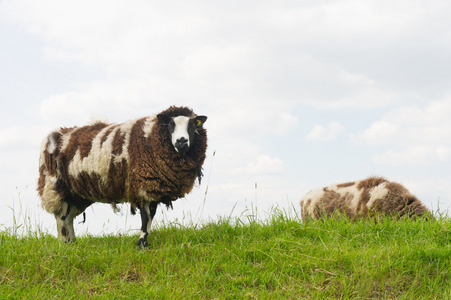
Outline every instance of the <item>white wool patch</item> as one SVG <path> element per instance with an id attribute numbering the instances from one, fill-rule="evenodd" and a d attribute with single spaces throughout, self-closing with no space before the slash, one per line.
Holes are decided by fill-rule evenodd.
<path id="1" fill-rule="evenodd" d="M 71 176 L 76 177 L 82 172 L 86 172 L 90 174 L 95 173 L 99 175 L 105 183 L 106 182 L 109 170 L 111 160 L 112 156 L 112 144 L 116 133 L 119 127 L 112 130 L 109 134 L 105 142 L 101 143 L 102 140 L 106 132 L 112 127 L 117 125 L 113 124 L 102 129 L 95 137 L 92 142 L 91 149 L 88 156 L 81 158 L 80 150 L 77 150 L 73 158 L 68 167 L 68 171 Z"/>
<path id="2" fill-rule="evenodd" d="M 303 212 L 305 212 L 312 216 L 314 215 L 315 207 L 320 206 L 324 199 L 325 193 L 324 189 L 338 193 L 337 198 L 333 200 L 337 203 L 343 198 L 352 195 L 353 197 L 347 207 L 351 210 L 355 211 L 359 203 L 362 192 L 357 189 L 358 183 L 357 181 L 355 184 L 348 186 L 342 187 L 338 187 L 338 185 L 333 185 L 313 190 L 309 192 L 302 198 L 301 203 L 303 203 Z M 311 200 L 309 205 L 306 204 L 309 199 Z"/>
<path id="3" fill-rule="evenodd" d="M 308 213 L 309 215 L 313 216 L 314 214 L 314 210 L 317 204 L 319 204 L 324 196 L 325 193 L 322 187 L 319 189 L 311 190 L 302 198 L 301 203 L 303 200 L 304 206 L 303 211 Z M 310 204 L 307 204 L 308 200 L 310 200 Z"/>
<path id="4" fill-rule="evenodd" d="M 48 152 L 50 154 L 54 153 L 55 149 L 56 151 L 57 146 L 56 141 L 53 139 L 52 135 L 54 134 L 50 134 L 48 137 L 47 153 Z"/>
<path id="5" fill-rule="evenodd" d="M 124 123 L 120 125 L 120 132 L 124 137 L 124 141 L 122 145 L 122 149 L 121 154 L 115 157 L 115 162 L 121 162 L 124 157 L 128 163 L 130 160 L 128 149 L 129 148 L 131 133 L 132 129 L 136 122 L 136 120 L 132 120 Z"/>
<path id="6" fill-rule="evenodd" d="M 150 136 L 153 126 L 155 122 L 155 116 L 151 116 L 151 117 L 146 118 L 145 122 L 142 129 L 143 129 L 144 135 L 144 136 L 146 139 Z"/>
<path id="7" fill-rule="evenodd" d="M 61 210 L 62 202 L 63 204 L 62 198 L 54 189 L 54 185 L 58 178 L 44 174 L 45 176 L 45 182 L 43 191 L 41 199 L 42 199 L 42 205 L 48 213 L 55 213 L 60 211 Z"/>
<path id="8" fill-rule="evenodd" d="M 78 130 L 80 128 L 76 128 L 71 131 L 67 133 L 62 136 L 61 151 L 62 152 L 64 152 L 67 148 L 70 142 L 71 137 L 72 133 Z"/>
<path id="9" fill-rule="evenodd" d="M 76 177 L 82 172 L 86 172 L 89 174 L 98 174 L 105 184 L 107 181 L 111 162 L 120 163 L 124 158 L 128 163 L 130 160 L 128 149 L 130 143 L 131 131 L 137 120 L 132 121 L 129 121 L 120 125 L 114 124 L 108 126 L 102 129 L 93 139 L 91 149 L 88 155 L 82 159 L 78 149 L 68 167 L 68 171 L 71 176 Z M 113 156 L 113 145 L 114 139 L 118 131 L 124 137 L 123 141 L 121 154 Z M 106 133 L 110 128 L 114 128 L 107 136 L 106 140 L 102 143 Z"/>
<path id="10" fill-rule="evenodd" d="M 353 198 L 347 207 L 354 212 L 356 212 L 356 210 L 360 201 L 360 200 L 362 194 L 362 190 L 358 190 L 357 185 L 358 187 L 358 182 L 352 186 L 342 187 L 335 186 L 328 188 L 338 193 L 340 197 L 344 197 L 348 194 L 353 195 Z"/>
<path id="11" fill-rule="evenodd" d="M 83 162 L 81 159 L 80 151 L 78 149 L 75 155 L 72 159 L 72 160 L 69 164 L 68 168 L 68 172 L 71 176 L 76 177 L 83 171 Z"/>
<path id="12" fill-rule="evenodd" d="M 188 147 L 190 144 L 188 129 L 189 118 L 185 116 L 178 116 L 173 119 L 173 120 L 175 124 L 174 132 L 172 134 L 172 143 L 175 148 L 175 144 L 180 138 L 184 138 L 189 141 L 188 142 Z"/>
<path id="13" fill-rule="evenodd" d="M 367 204 L 367 208 L 369 209 L 373 208 L 374 202 L 379 199 L 383 199 L 388 195 L 389 191 L 387 187 L 386 188 L 387 183 L 385 182 L 381 184 L 380 184 L 369 191 L 370 197 L 370 199 Z"/>

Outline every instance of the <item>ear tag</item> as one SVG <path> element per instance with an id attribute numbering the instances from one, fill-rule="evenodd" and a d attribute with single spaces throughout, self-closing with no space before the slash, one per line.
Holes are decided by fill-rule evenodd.
<path id="1" fill-rule="evenodd" d="M 197 126 L 201 126 L 202 122 L 198 119 L 196 121 Z"/>

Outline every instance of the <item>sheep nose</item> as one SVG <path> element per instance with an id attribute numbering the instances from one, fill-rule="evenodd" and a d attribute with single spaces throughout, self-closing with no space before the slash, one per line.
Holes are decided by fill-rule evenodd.
<path id="1" fill-rule="evenodd" d="M 178 139 L 177 138 L 175 145 L 176 150 L 181 154 L 183 154 L 187 152 L 189 148 L 188 139 L 182 137 Z"/>
<path id="2" fill-rule="evenodd" d="M 177 142 L 181 143 L 179 144 L 184 144 L 188 142 L 188 140 L 184 137 L 180 137 L 182 138 L 177 139 Z"/>

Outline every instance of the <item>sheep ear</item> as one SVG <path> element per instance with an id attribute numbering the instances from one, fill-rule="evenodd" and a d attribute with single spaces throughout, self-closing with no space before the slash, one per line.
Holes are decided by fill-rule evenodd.
<path id="1" fill-rule="evenodd" d="M 206 122 L 207 118 L 206 116 L 196 116 L 195 119 L 195 123 L 197 127 L 200 127 Z"/>
<path id="2" fill-rule="evenodd" d="M 165 126 L 169 125 L 170 121 L 170 117 L 164 114 L 158 114 L 157 117 L 158 120 L 161 125 L 165 125 Z"/>

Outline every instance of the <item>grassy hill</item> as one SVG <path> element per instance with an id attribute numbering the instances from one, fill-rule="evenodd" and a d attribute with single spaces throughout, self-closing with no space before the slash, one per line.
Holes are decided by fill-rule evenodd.
<path id="1" fill-rule="evenodd" d="M 149 237 L 150 246 L 146 250 L 136 247 L 137 236 L 125 236 L 79 237 L 75 243 L 61 244 L 52 235 L 30 232 L 22 238 L 9 230 L 0 233 L 0 299 L 125 299 L 327 299 L 451 299 L 451 222 L 449 218 L 440 218 L 436 221 L 393 220 L 389 218 L 382 218 L 376 221 L 362 220 L 351 222 L 343 217 L 333 217 L 323 221 L 301 222 L 297 219 L 276 211 L 265 221 L 225 219 L 199 227 L 181 228 L 172 224 L 152 231 Z"/>

